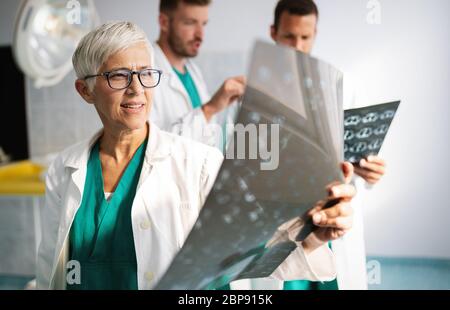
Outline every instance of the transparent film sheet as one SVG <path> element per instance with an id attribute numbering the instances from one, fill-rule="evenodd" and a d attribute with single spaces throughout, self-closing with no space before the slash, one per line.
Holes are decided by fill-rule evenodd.
<path id="1" fill-rule="evenodd" d="M 347 110 L 344 113 L 344 124 L 345 128 L 344 135 L 344 154 L 345 160 L 354 163 L 358 163 L 361 159 L 371 155 L 377 155 L 381 148 L 400 104 L 400 100 L 388 103 Z"/>
<path id="2" fill-rule="evenodd" d="M 331 182 L 342 179 L 339 164 L 342 153 L 342 110 L 342 74 L 331 66 L 316 59 L 290 49 L 258 41 L 254 48 L 248 79 L 248 85 L 234 132 L 234 139 L 227 149 L 227 153 L 214 185 L 184 245 L 155 289 L 216 289 L 235 279 L 269 277 L 296 247 L 294 241 L 283 237 L 286 231 L 294 231 L 298 241 L 303 239 L 314 229 L 306 212 L 327 195 L 326 188 Z M 251 139 L 253 130 L 257 132 L 257 139 Z"/>

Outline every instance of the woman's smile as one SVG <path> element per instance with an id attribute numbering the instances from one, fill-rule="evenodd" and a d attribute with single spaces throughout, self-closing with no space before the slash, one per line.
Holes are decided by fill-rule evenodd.
<path id="1" fill-rule="evenodd" d="M 123 111 L 128 114 L 138 114 L 144 112 L 146 103 L 142 102 L 125 102 L 120 105 L 122 111 Z"/>

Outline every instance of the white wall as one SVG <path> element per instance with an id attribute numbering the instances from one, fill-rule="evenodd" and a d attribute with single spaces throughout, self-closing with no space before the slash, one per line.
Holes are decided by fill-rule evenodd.
<path id="1" fill-rule="evenodd" d="M 384 180 L 371 191 L 365 215 L 367 248 L 369 253 L 388 255 L 450 257 L 450 244 L 447 240 L 450 236 L 450 204 L 448 199 L 450 167 L 448 159 L 450 137 L 449 85 L 450 27 L 448 17 L 450 2 L 446 0 L 381 0 L 381 25 L 369 25 L 366 21 L 366 1 L 354 0 L 322 1 L 318 1 L 322 15 L 317 45 L 314 52 L 364 82 L 370 103 L 379 103 L 402 98 L 402 105 L 383 149 L 383 154 L 388 163 L 388 171 Z"/>
<path id="2" fill-rule="evenodd" d="M 369 25 L 366 20 L 368 0 L 317 0 L 321 14 L 315 55 L 350 73 L 365 85 L 370 103 L 377 103 L 401 98 L 403 102 L 383 151 L 389 169 L 385 178 L 370 194 L 370 201 L 366 207 L 366 235 L 368 252 L 373 255 L 450 257 L 450 244 L 446 239 L 450 237 L 450 205 L 446 195 L 449 191 L 448 178 L 450 171 L 447 155 L 449 151 L 449 55 L 449 22 L 446 15 L 450 12 L 450 2 L 446 0 L 381 0 L 381 25 Z M 214 0 L 210 12 L 210 21 L 201 55 L 198 60 L 203 69 L 211 90 L 217 87 L 226 76 L 245 72 L 251 45 L 255 38 L 269 39 L 268 30 L 276 0 Z M 46 143 L 61 142 L 41 148 L 42 139 L 34 143 L 34 149 L 41 152 L 60 149 L 63 145 L 88 134 L 96 128 L 85 129 L 81 134 L 66 134 L 49 126 L 48 120 L 54 119 L 55 108 L 73 83 L 73 76 L 69 76 L 60 87 L 41 91 L 31 90 L 30 104 L 39 116 L 34 118 L 37 127 L 45 123 Z M 126 19 L 139 23 L 153 41 L 157 35 L 157 0 L 95 0 L 102 21 L 114 19 Z M 74 123 L 79 122 L 84 126 L 97 123 L 83 121 L 84 114 L 92 112 L 85 108 L 74 108 L 83 104 L 72 94 L 65 104 L 73 106 L 70 114 Z M 0 26 L 6 23 L 4 17 L 10 20 L 11 12 L 4 12 L 17 4 L 9 0 L 0 2 Z M 0 27 L 0 42 L 8 42 L 10 34 L 4 27 Z M 68 113 L 63 108 L 61 114 Z M 72 126 L 73 131 L 80 126 Z"/>

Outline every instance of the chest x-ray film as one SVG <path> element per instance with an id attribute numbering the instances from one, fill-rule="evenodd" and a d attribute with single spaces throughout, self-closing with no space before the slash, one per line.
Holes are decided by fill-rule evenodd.
<path id="1" fill-rule="evenodd" d="M 343 150 L 342 74 L 331 66 L 321 61 L 291 49 L 257 41 L 254 48 L 248 79 L 248 84 L 234 131 L 234 138 L 228 147 L 226 156 L 213 187 L 184 245 L 155 289 L 215 289 L 236 279 L 267 277 L 285 260 L 296 247 L 295 240 L 303 240 L 313 229 L 308 212 L 316 203 L 327 196 L 326 188 L 331 182 L 342 180 L 339 164 L 342 160 Z M 286 237 L 286 232 L 294 233 L 294 237 Z"/>
<path id="2" fill-rule="evenodd" d="M 344 113 L 344 156 L 346 161 L 357 163 L 362 159 L 370 155 L 377 155 L 380 150 L 384 140 L 387 134 L 392 121 L 396 114 L 400 101 L 347 110 Z"/>

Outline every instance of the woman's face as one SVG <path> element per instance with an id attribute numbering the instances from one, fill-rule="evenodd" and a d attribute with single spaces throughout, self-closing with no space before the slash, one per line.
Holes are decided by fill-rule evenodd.
<path id="1" fill-rule="evenodd" d="M 116 132 L 141 129 L 145 127 L 151 107 L 152 92 L 152 88 L 144 88 L 139 81 L 138 76 L 135 74 L 129 87 L 125 89 L 119 90 L 112 89 L 108 84 L 106 77 L 97 77 L 95 86 L 92 94 L 95 107 L 99 114 L 105 128 Z M 151 68 L 151 64 L 150 55 L 148 49 L 144 43 L 139 43 L 110 56 L 104 64 L 100 68 L 98 73 L 108 72 L 119 69 L 139 70 Z"/>

